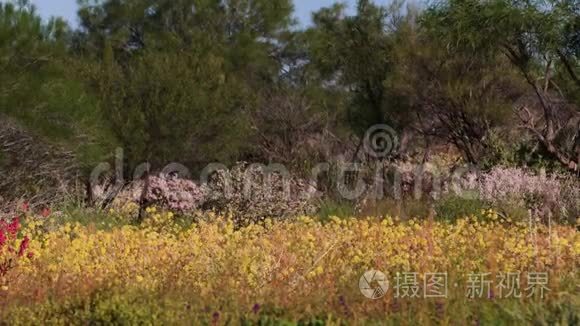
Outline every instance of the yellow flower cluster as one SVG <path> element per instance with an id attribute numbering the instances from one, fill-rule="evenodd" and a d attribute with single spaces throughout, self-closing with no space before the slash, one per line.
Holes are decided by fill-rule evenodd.
<path id="1" fill-rule="evenodd" d="M 533 226 L 502 223 L 491 211 L 489 220 L 481 221 L 471 218 L 462 219 L 453 224 L 413 220 L 403 223 L 390 218 L 345 219 L 333 218 L 325 224 L 304 216 L 296 221 L 277 222 L 269 221 L 237 229 L 231 221 L 217 218 L 212 222 L 201 222 L 186 228 L 178 228 L 171 221 L 173 215 L 151 209 L 143 226 L 126 226 L 106 231 L 78 224 L 68 224 L 55 231 L 39 233 L 40 222 L 30 223 L 26 232 L 33 236 L 29 246 L 35 257 L 22 263 L 9 276 L 9 286 L 3 290 L 2 298 L 14 302 L 41 302 L 49 297 L 65 298 L 89 295 L 99 289 L 140 290 L 156 293 L 170 293 L 187 301 L 202 297 L 203 304 L 215 306 L 225 305 L 250 306 L 257 302 L 279 307 L 323 308 L 339 295 L 350 296 L 353 302 L 360 300 L 361 308 L 365 302 L 358 290 L 359 277 L 368 269 L 378 269 L 391 276 L 399 272 L 435 273 L 440 272 L 456 275 L 473 272 L 508 272 L 547 271 L 555 279 L 577 278 L 577 268 L 580 262 L 580 237 L 575 228 L 562 226 Z"/>

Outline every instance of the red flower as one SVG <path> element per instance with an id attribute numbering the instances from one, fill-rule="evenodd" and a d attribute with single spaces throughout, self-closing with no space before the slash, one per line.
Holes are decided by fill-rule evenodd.
<path id="1" fill-rule="evenodd" d="M 50 208 L 46 207 L 41 211 L 41 216 L 45 218 L 48 218 L 46 217 L 50 216 L 51 212 Z"/>
<path id="2" fill-rule="evenodd" d="M 4 230 L 0 230 L 0 248 L 4 246 L 6 242 L 6 240 L 7 240 L 5 235 L 3 231 Z"/>
<path id="3" fill-rule="evenodd" d="M 25 212 L 25 213 L 29 211 L 30 207 L 29 203 L 28 202 L 24 202 L 22 205 L 22 207 L 21 207 L 23 212 Z"/>
<path id="4" fill-rule="evenodd" d="M 19 218 L 17 217 L 12 220 L 12 222 L 7 226 L 7 230 L 9 234 L 13 237 L 16 236 L 20 228 L 20 225 Z"/>
<path id="5" fill-rule="evenodd" d="M 25 236 L 25 237 L 22 241 L 20 245 L 19 251 L 18 252 L 18 256 L 21 257 L 23 256 L 24 252 L 28 249 L 29 243 L 30 240 L 29 240 L 28 236 Z"/>

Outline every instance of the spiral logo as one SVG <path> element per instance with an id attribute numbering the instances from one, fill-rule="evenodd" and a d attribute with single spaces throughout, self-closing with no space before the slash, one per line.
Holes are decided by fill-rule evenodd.
<path id="1" fill-rule="evenodd" d="M 361 277 L 359 281 L 359 288 L 362 294 L 366 297 L 374 300 L 379 299 L 385 296 L 389 288 L 389 283 L 387 278 L 385 274 L 380 271 L 375 270 L 371 270 L 364 273 Z"/>
<path id="2" fill-rule="evenodd" d="M 382 158 L 386 157 L 390 154 L 394 153 L 399 145 L 399 138 L 397 132 L 391 127 L 384 124 L 376 125 L 367 130 L 364 139 L 364 148 L 366 153 L 376 158 Z"/>

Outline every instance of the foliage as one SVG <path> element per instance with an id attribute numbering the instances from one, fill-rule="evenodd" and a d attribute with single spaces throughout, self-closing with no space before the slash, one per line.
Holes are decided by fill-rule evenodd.
<path id="1" fill-rule="evenodd" d="M 206 192 L 204 187 L 200 186 L 191 180 L 161 173 L 158 175 L 151 175 L 142 180 L 133 181 L 122 189 L 117 195 L 110 206 L 114 209 L 125 213 L 130 216 L 136 216 L 139 212 L 140 208 L 144 208 L 154 206 L 181 214 L 193 214 L 196 210 L 200 209 L 205 201 Z M 94 194 L 96 200 L 100 202 L 104 201 L 107 195 L 100 187 Z"/>
<path id="2" fill-rule="evenodd" d="M 438 37 L 437 30 L 442 27 L 438 24 L 432 26 L 428 15 L 416 17 L 410 14 L 399 29 L 397 48 L 393 51 L 399 64 L 389 85 L 394 92 L 405 98 L 411 110 L 418 113 L 417 128 L 427 137 L 446 139 L 460 150 L 468 162 L 477 163 L 488 149 L 487 139 L 490 135 L 493 128 L 509 124 L 505 122 L 511 114 L 511 105 L 522 93 L 521 84 L 509 62 L 498 54 L 481 49 L 447 46 L 447 40 Z"/>
<path id="3" fill-rule="evenodd" d="M 60 18 L 43 21 L 28 0 L 0 2 L 0 207 L 30 195 L 32 202 L 21 207 L 27 218 L 0 220 L 0 324 L 360 324 L 454 324 L 454 318 L 464 324 L 579 324 L 578 290 L 580 191 L 577 176 L 580 157 L 580 6 L 574 0 L 439 0 L 422 11 L 396 0 L 388 7 L 369 0 L 358 0 L 352 16 L 338 3 L 313 14 L 313 24 L 302 30 L 295 25 L 292 0 L 80 0 L 79 28 L 70 28 Z M 455 281 L 446 300 L 394 300 L 392 286 L 383 300 L 365 300 L 357 286 L 362 274 L 371 269 L 383 270 L 391 280 L 400 272 L 444 272 Z M 465 300 L 470 273 L 500 272 L 548 272 L 550 290 L 544 301 L 534 298 Z M 89 198 L 67 206 L 62 202 L 99 161 L 113 161 L 109 153 L 119 144 L 127 156 L 118 159 L 116 168 L 136 180 L 115 180 L 131 185 L 108 207 L 84 207 L 95 203 L 92 184 L 85 184 Z M 369 190 L 358 205 L 331 199 L 336 184 L 332 174 L 355 160 L 366 169 L 346 175 L 374 181 L 396 174 L 401 180 L 402 196 L 376 201 Z M 400 135 L 400 150 L 384 160 L 363 158 L 364 132 L 374 124 L 389 124 Z M 480 198 L 449 194 L 451 175 L 458 167 L 454 149 L 487 172 L 462 179 Z M 196 173 L 215 161 L 221 168 L 241 161 L 254 161 L 211 173 L 198 182 L 159 174 L 167 163 L 179 162 Z M 436 158 L 442 165 L 422 164 L 420 177 L 409 153 L 424 153 L 423 164 L 441 146 L 448 153 Z M 317 162 L 330 162 L 320 176 L 321 190 L 297 176 L 309 175 Z M 413 189 L 431 198 L 409 199 Z M 550 172 L 532 172 L 539 167 L 550 168 Z"/>
<path id="4" fill-rule="evenodd" d="M 27 252 L 29 247 L 30 239 L 28 236 L 24 236 L 24 238 L 20 239 L 19 234 L 21 230 L 20 220 L 17 216 L 10 221 L 0 220 L 0 286 L 5 287 L 6 277 L 9 272 L 18 266 L 19 262 L 25 259 L 30 259 L 34 256 L 31 252 Z"/>
<path id="5" fill-rule="evenodd" d="M 247 145 L 251 134 L 249 118 L 257 103 L 255 91 L 269 86 L 280 70 L 280 65 L 270 53 L 277 51 L 277 41 L 292 22 L 289 16 L 293 6 L 287 0 L 265 1 L 150 1 L 135 1 L 104 1 L 95 5 L 85 2 L 80 11 L 82 29 L 77 36 L 77 51 L 90 54 L 100 62 L 90 70 L 93 85 L 119 138 L 126 149 L 130 151 L 128 161 L 130 170 L 142 162 L 150 162 L 156 171 L 169 162 L 180 162 L 200 171 L 205 164 L 217 161 L 229 165 L 251 152 Z"/>
<path id="6" fill-rule="evenodd" d="M 207 185 L 207 200 L 204 205 L 205 209 L 213 210 L 225 215 L 233 216 L 237 225 L 246 225 L 250 223 L 256 223 L 267 218 L 273 218 L 278 219 L 291 218 L 312 212 L 315 208 L 313 202 L 316 189 L 303 180 L 293 177 L 285 170 L 275 170 L 276 166 L 253 165 L 242 163 L 227 171 L 222 169 L 212 175 Z"/>
<path id="7" fill-rule="evenodd" d="M 27 1 L 20 1 L 15 4 L 9 2 L 0 4 L 0 50 L 3 54 L 0 63 L 0 113 L 15 119 L 34 132 L 52 141 L 64 145 L 65 149 L 73 152 L 82 168 L 91 167 L 102 158 L 115 142 L 108 126 L 100 114 L 96 101 L 83 86 L 76 70 L 77 59 L 66 54 L 68 28 L 62 20 L 52 19 L 47 23 L 43 22 L 33 6 Z"/>
<path id="8" fill-rule="evenodd" d="M 347 202 L 348 203 L 334 201 L 330 200 L 326 200 L 321 203 L 317 214 L 319 218 L 323 221 L 329 221 L 333 217 L 343 218 L 347 218 L 354 215 L 354 209 L 352 204 Z"/>
<path id="9" fill-rule="evenodd" d="M 24 232 L 31 235 L 30 250 L 35 256 L 21 263 L 7 274 L 7 286 L 2 289 L 0 317 L 6 323 L 32 323 L 39 320 L 66 323 L 110 322 L 162 322 L 187 325 L 193 321 L 223 323 L 245 320 L 251 323 L 268 318 L 275 320 L 332 322 L 335 318 L 343 323 L 397 322 L 403 320 L 442 322 L 451 317 L 483 323 L 524 323 L 534 319 L 542 322 L 578 320 L 577 297 L 574 290 L 578 276 L 575 268 L 580 248 L 578 232 L 574 227 L 532 225 L 509 222 L 488 210 L 483 217 L 461 218 L 452 223 L 410 221 L 402 223 L 389 219 L 334 219 L 325 224 L 304 217 L 298 221 L 266 222 L 236 229 L 233 222 L 217 218 L 175 231 L 148 225 L 119 227 L 104 231 L 78 224 L 66 224 L 48 233 L 43 226 L 48 220 L 39 219 L 28 224 Z M 361 295 L 357 285 L 362 274 L 373 267 L 385 272 L 393 279 L 397 272 L 414 271 L 420 272 L 445 271 L 458 286 L 449 288 L 449 298 L 442 302 L 417 299 L 394 299 L 393 288 L 381 300 L 368 300 Z M 538 298 L 466 300 L 467 274 L 475 272 L 499 273 L 505 271 L 535 272 L 546 271 L 550 276 L 549 290 L 544 301 Z M 528 287 L 524 277 L 520 288 Z"/>
<path id="10" fill-rule="evenodd" d="M 91 207 L 85 207 L 74 202 L 70 202 L 65 204 L 54 205 L 52 208 L 47 210 L 45 214 L 41 214 L 44 210 L 34 214 L 30 213 L 24 221 L 23 219 L 24 226 L 33 223 L 42 222 L 42 227 L 38 230 L 47 231 L 51 231 L 59 228 L 63 225 L 79 224 L 91 227 L 98 230 L 109 230 L 127 225 L 133 224 L 138 213 L 139 207 L 128 204 L 118 209 L 110 209 L 106 211 L 99 208 Z"/>
<path id="11" fill-rule="evenodd" d="M 531 137 L 521 134 L 521 130 L 514 130 L 507 132 L 503 132 L 496 130 L 490 133 L 486 142 L 487 147 L 480 161 L 481 167 L 485 170 L 490 170 L 496 166 L 513 167 L 528 168 L 537 171 L 543 170 L 558 172 L 565 172 L 566 169 L 552 159 L 550 154 L 536 141 Z"/>
<path id="12" fill-rule="evenodd" d="M 437 219 L 443 221 L 453 221 L 464 216 L 478 215 L 483 210 L 489 208 L 489 204 L 479 199 L 464 198 L 457 196 L 450 195 L 443 198 L 439 201 L 436 204 Z"/>
<path id="13" fill-rule="evenodd" d="M 252 114 L 252 123 L 255 143 L 254 158 L 261 162 L 274 162 L 285 165 L 290 170 L 300 175 L 309 175 L 316 164 L 332 160 L 334 155 L 341 153 L 343 143 L 342 138 L 333 134 L 341 124 L 338 110 L 333 105 L 317 104 L 316 96 L 312 95 L 312 91 L 300 89 L 285 85 L 281 85 L 261 96 L 258 107 Z M 325 97 L 331 95 L 321 95 L 320 101 L 325 101 Z"/>
<path id="14" fill-rule="evenodd" d="M 339 3 L 313 14 L 314 26 L 306 31 L 307 45 L 311 69 L 316 72 L 323 84 L 332 89 L 348 89 L 352 91 L 343 95 L 348 99 L 347 112 L 347 123 L 361 136 L 370 126 L 386 122 L 400 128 L 408 121 L 409 112 L 403 106 L 399 105 L 397 97 L 392 95 L 387 87 L 387 82 L 396 64 L 393 57 L 394 40 L 393 33 L 398 27 L 402 3 L 396 1 L 389 7 L 380 6 L 370 1 L 357 1 L 356 14 L 350 17 L 345 14 L 345 6 Z"/>
<path id="15" fill-rule="evenodd" d="M 102 72 L 97 71 L 95 82 L 98 86 L 105 110 L 121 143 L 125 145 L 129 167 L 134 168 L 141 163 L 149 161 L 153 169 L 161 169 L 165 164 L 176 162 L 193 166 L 213 161 L 228 162 L 235 158 L 244 143 L 248 128 L 247 116 L 245 116 L 246 102 L 243 93 L 244 86 L 234 77 L 227 74 L 224 69 L 227 64 L 221 56 L 199 51 L 187 53 L 172 53 L 146 52 L 123 66 L 114 62 Z"/>
<path id="16" fill-rule="evenodd" d="M 112 148 L 118 144 L 124 148 L 123 172 L 132 177 L 136 167 L 148 162 L 151 174 L 160 172 L 165 164 L 178 161 L 197 173 L 212 161 L 230 165 L 238 161 L 286 164 L 292 171 L 305 175 L 318 161 L 333 162 L 339 154 L 360 161 L 364 130 L 375 124 L 388 124 L 396 129 L 401 143 L 399 154 L 425 152 L 426 158 L 435 144 L 451 144 L 459 149 L 468 161 L 490 168 L 498 164 L 556 166 L 575 172 L 580 140 L 578 105 L 578 6 L 572 1 L 514 1 L 441 0 L 422 10 L 397 0 L 387 7 L 368 0 L 359 0 L 352 15 L 340 3 L 313 13 L 313 24 L 303 30 L 295 27 L 292 0 L 244 0 L 212 1 L 184 0 L 80 1 L 79 28 L 73 29 L 57 18 L 44 23 L 28 1 L 9 2 L 0 6 L 0 113 L 51 145 L 45 152 L 71 152 L 78 178 L 87 180 L 88 173 L 98 162 L 111 161 Z M 2 150 L 2 172 L 15 169 L 12 155 Z"/>
<path id="17" fill-rule="evenodd" d="M 150 177 L 148 181 L 147 190 L 144 200 L 151 205 L 164 207 L 172 211 L 181 212 L 191 212 L 200 207 L 204 201 L 204 190 L 193 182 L 189 180 L 163 175 L 158 177 Z"/>
<path id="18" fill-rule="evenodd" d="M 573 179 L 569 181 L 569 176 L 556 174 L 546 175 L 545 171 L 541 174 L 535 174 L 524 169 L 495 167 L 489 172 L 482 175 L 478 184 L 478 191 L 482 199 L 491 202 L 498 208 L 503 204 L 508 203 L 531 210 L 533 215 L 546 219 L 550 217 L 559 217 L 563 220 L 573 220 L 578 209 L 578 196 L 580 189 Z"/>
<path id="19" fill-rule="evenodd" d="M 243 0 L 209 1 L 181 0 L 177 1 L 163 0 L 153 0 L 122 1 L 107 0 L 96 2 L 81 0 L 79 15 L 82 28 L 80 32 L 81 50 L 93 50 L 102 51 L 108 39 L 129 52 L 145 48 L 168 49 L 177 45 L 195 46 L 196 39 L 204 35 L 218 44 L 228 43 L 232 47 L 224 50 L 232 50 L 230 54 L 239 54 L 238 58 L 230 58 L 242 65 L 247 64 L 249 60 L 269 60 L 263 50 L 268 47 L 293 23 L 291 16 L 293 5 L 289 0 L 268 1 L 264 0 L 253 1 Z"/>
<path id="20" fill-rule="evenodd" d="M 577 44 L 573 41 L 578 33 L 569 27 L 577 23 L 578 7 L 570 1 L 537 1 L 497 0 L 489 1 L 467 0 L 450 0 L 437 2 L 426 13 L 424 21 L 435 32 L 434 37 L 448 44 L 452 50 L 467 49 L 488 55 L 502 55 L 516 69 L 536 102 L 517 103 L 517 112 L 522 124 L 550 154 L 557 161 L 571 171 L 577 172 L 580 155 L 580 143 L 576 141 L 578 137 L 579 126 L 577 107 L 569 107 L 575 100 L 574 96 L 565 94 L 576 93 L 580 84 L 578 77 Z M 562 91 L 571 86 L 572 91 Z M 541 114 L 533 114 L 535 108 Z"/>
<path id="21" fill-rule="evenodd" d="M 33 308 L 26 306 L 15 308 L 9 313 L 9 320 L 17 324 L 35 324 L 39 323 L 58 324 L 111 323 L 167 324 L 184 325 L 191 323 L 206 325 L 224 323 L 238 323 L 242 325 L 288 325 L 312 326 L 345 324 L 350 323 L 396 325 L 406 321 L 418 324 L 428 321 L 437 320 L 437 303 L 430 302 L 425 304 L 429 312 L 416 306 L 403 311 L 391 311 L 388 317 L 369 318 L 364 316 L 359 318 L 352 317 L 349 310 L 341 311 L 336 314 L 319 314 L 308 317 L 294 318 L 278 309 L 256 304 L 251 307 L 245 307 L 236 314 L 227 314 L 207 309 L 203 311 L 192 311 L 187 304 L 183 306 L 179 300 L 166 299 L 162 303 L 154 296 L 149 296 L 142 293 L 105 293 L 86 298 L 72 299 L 65 303 L 51 302 L 39 305 Z M 548 303 L 526 302 L 496 302 L 492 301 L 459 303 L 455 302 L 444 307 L 446 312 L 457 317 L 459 312 L 466 314 L 468 319 L 483 324 L 508 324 L 532 322 L 539 324 L 548 324 L 559 323 L 572 326 L 578 322 L 577 305 L 573 298 L 564 295 L 562 298 Z M 340 300 L 336 305 L 341 305 Z"/>

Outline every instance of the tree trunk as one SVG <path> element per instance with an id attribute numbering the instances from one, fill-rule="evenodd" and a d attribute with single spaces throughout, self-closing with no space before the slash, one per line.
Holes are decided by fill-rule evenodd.
<path id="1" fill-rule="evenodd" d="M 147 194 L 149 190 L 150 182 L 150 172 L 148 169 L 145 178 L 145 180 L 141 196 L 139 203 L 139 211 L 138 220 L 140 223 L 144 221 L 147 205 Z"/>

